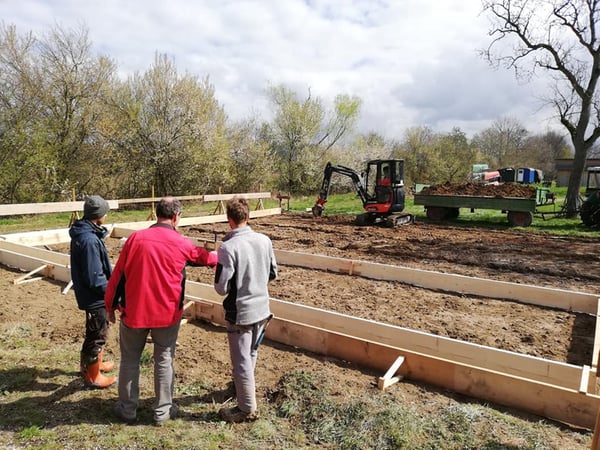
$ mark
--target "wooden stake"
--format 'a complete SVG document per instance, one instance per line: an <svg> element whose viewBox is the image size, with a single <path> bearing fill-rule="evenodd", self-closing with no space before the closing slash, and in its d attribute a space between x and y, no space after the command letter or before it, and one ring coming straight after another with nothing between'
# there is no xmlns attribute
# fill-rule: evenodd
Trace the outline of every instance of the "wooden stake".
<svg viewBox="0 0 600 450"><path fill-rule="evenodd" d="M378 389L383 390L387 387L399 381L404 377L400 376L394 376L400 367L404 362L405 359L404 356L399 356L388 370L383 377L379 377L378 382Z"/></svg>
<svg viewBox="0 0 600 450"><path fill-rule="evenodd" d="M38 277L33 279L27 280L30 276L40 272L40 271L44 270L49 266L45 264L41 266L14 280L13 284L21 284L25 282L31 281L35 281L42 278L43 277Z"/></svg>
<svg viewBox="0 0 600 450"><path fill-rule="evenodd" d="M70 280L67 285L62 291L62 295L66 295L73 285L73 281L71 280Z"/></svg>

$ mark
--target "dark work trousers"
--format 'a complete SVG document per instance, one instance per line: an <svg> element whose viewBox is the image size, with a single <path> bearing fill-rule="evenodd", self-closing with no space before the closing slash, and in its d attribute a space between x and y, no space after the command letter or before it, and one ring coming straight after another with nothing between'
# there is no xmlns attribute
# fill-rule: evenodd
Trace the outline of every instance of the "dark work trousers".
<svg viewBox="0 0 600 450"><path fill-rule="evenodd" d="M83 355L89 358L94 358L99 354L106 342L108 330L108 324L106 310L104 306L93 310L86 310L86 331L84 340L81 351Z"/></svg>

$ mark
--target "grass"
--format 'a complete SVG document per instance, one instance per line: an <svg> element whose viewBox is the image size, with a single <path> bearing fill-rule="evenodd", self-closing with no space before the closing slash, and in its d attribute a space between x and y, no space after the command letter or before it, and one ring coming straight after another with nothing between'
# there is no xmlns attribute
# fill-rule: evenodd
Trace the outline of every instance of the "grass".
<svg viewBox="0 0 600 450"><path fill-rule="evenodd" d="M600 228L590 228L583 225L580 218L568 219L551 213L560 212L566 196L566 188L553 188L552 192L556 195L555 203L540 206L534 215L532 225L528 227L511 227L508 223L505 213L495 210L476 210L472 212L462 207L459 218L443 223L468 228L505 229L513 229L525 232L534 232L557 236L585 237L596 238L600 237ZM72 217L72 213L58 213L54 214L46 214L0 217L0 233L10 233L54 229L62 229L68 227ZM353 217L364 212L361 201L356 193L330 195L323 215L345 215ZM115 210L110 211L107 221L108 224L149 220L152 211L149 204L143 207ZM191 217L209 215L215 212L218 203L206 203L184 202L184 217ZM293 213L304 214L314 205L317 195L293 197L289 203L289 211ZM422 206L413 204L412 196L407 195L404 211L413 214L418 222L429 222ZM279 201L266 199L262 201L264 208L274 208L279 206ZM282 208L287 210L287 204L284 200ZM251 199L251 209L256 208Z"/></svg>
<svg viewBox="0 0 600 450"><path fill-rule="evenodd" d="M540 206L534 215L532 224L528 227L513 227L509 225L506 214L500 211L478 209L471 213L469 209L461 208L459 218L442 223L468 228L505 229L511 229L526 232L534 232L557 236L583 237L596 238L600 237L600 228L590 228L583 225L579 217L571 219L552 214L560 212L566 196L566 188L555 188L551 191L556 195L555 203ZM360 198L354 193L329 195L323 215L344 215L355 216L364 212ZM423 206L415 205L411 196L407 196L404 211L413 214L418 222L430 222L426 216ZM316 201L316 197L302 197L291 200L290 209L295 212L304 212L313 206Z"/></svg>
<svg viewBox="0 0 600 450"><path fill-rule="evenodd" d="M1 347L0 356L4 366L0 373L0 383L10 383L10 390L0 397L0 447L38 449L87 449L108 448L131 449L219 449L223 448L262 449L329 448L352 450L365 449L543 449L558 448L548 434L553 427L543 422L520 421L510 415L481 404L448 402L427 413L423 412L422 405L403 402L401 389L383 391L367 390L361 395L352 397L340 396L340 387L322 372L298 371L287 373L267 396L267 403L259 420L249 424L230 425L220 421L211 410L213 405L200 402L186 402L184 416L161 427L141 424L130 426L114 422L111 409L115 392L83 390L71 374L47 368L56 360L66 366L75 367L74 352L67 353L65 348L31 356L26 349L12 350ZM186 398L185 393L208 394L212 388L201 381L179 385L175 397ZM142 398L152 397L150 376L146 376L147 385L142 385ZM589 446L589 435L581 435L581 449ZM25 369L22 362L25 357L30 363ZM14 334L7 334L8 345ZM149 402L143 407L149 410Z"/></svg>

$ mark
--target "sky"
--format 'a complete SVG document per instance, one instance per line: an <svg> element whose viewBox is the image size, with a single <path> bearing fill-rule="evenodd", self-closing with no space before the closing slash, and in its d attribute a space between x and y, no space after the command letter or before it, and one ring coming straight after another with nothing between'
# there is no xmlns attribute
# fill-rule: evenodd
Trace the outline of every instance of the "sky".
<svg viewBox="0 0 600 450"><path fill-rule="evenodd" d="M282 84L293 90L302 99L309 95L320 98L330 110L336 95L343 94L360 97L362 104L356 131L363 133L375 132L388 139L401 140L409 127L426 126L442 134L458 127L470 137L503 118L516 119L532 133L543 133L550 129L560 130L550 110L542 108L543 79L525 84L517 80L511 70L491 68L477 53L490 43L488 18L481 14L481 0L125 0L0 0L0 21L15 26L19 34L31 32L40 37L56 26L66 29L88 28L93 53L109 56L115 61L123 79L137 71L144 72L152 66L156 53L165 54L174 61L179 73L208 78L229 119L235 121L255 117L270 121L273 111L266 93L269 87Z"/></svg>

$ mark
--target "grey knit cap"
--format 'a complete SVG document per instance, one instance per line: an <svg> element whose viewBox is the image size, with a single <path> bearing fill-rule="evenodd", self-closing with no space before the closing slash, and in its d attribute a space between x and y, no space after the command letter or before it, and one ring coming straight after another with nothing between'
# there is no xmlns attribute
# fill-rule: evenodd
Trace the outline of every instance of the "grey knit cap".
<svg viewBox="0 0 600 450"><path fill-rule="evenodd" d="M106 215L109 210L109 205L107 201L98 195L93 195L85 198L84 203L84 219L95 219L100 218Z"/></svg>

